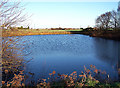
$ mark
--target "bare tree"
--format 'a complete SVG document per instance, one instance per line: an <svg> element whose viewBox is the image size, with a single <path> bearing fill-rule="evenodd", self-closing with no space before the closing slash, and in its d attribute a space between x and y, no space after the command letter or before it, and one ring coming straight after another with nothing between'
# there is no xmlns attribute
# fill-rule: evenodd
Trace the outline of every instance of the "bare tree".
<svg viewBox="0 0 120 88"><path fill-rule="evenodd" d="M9 73L13 73L13 74L19 70L17 69L21 70L21 67L23 63L21 62L23 62L22 55L20 52L24 49L24 43L19 44L21 43L19 42L23 40L22 39L21 37L12 37L8 38L6 37L2 37L2 34L0 37L1 38L0 47L0 59L2 63L2 64L0 62L0 68L1 68L0 71L2 70L2 76L1 75L0 73L0 77L2 77L0 80L0 81L3 80L1 81L7 81L7 76ZM15 26L26 20L27 14L26 14L23 12L25 8L24 7L21 3L21 2L16 1L12 2L10 1L12 0L0 0L0 33L2 32L1 29L5 27L8 28L12 26ZM7 74L6 72L7 70ZM18 47L19 46L21 47ZM1 67L2 66L2 68Z"/></svg>
<svg viewBox="0 0 120 88"><path fill-rule="evenodd" d="M27 14L23 14L24 8L22 7L25 7L21 5L21 2L16 1L12 2L9 0L0 0L0 24L1 22L0 26L3 27L8 27L6 28L13 26L13 25L17 25L17 24L22 22L26 20L26 17L25 19L26 15Z"/></svg>
<svg viewBox="0 0 120 88"><path fill-rule="evenodd" d="M111 17L110 22L111 26L110 24L111 27L117 29L115 28L119 28L119 23L120 25L119 21L120 23L119 15L116 11L112 10L114 11L111 11Z"/></svg>
<svg viewBox="0 0 120 88"><path fill-rule="evenodd" d="M111 16L111 12L107 12L99 16L96 20L96 26L101 29L105 29L109 28Z"/></svg>
<svg viewBox="0 0 120 88"><path fill-rule="evenodd" d="M113 10L114 11L107 12L99 16L96 20L96 27L100 29L109 29L107 28L119 29L120 27L120 15L117 13L119 12L117 12Z"/></svg>

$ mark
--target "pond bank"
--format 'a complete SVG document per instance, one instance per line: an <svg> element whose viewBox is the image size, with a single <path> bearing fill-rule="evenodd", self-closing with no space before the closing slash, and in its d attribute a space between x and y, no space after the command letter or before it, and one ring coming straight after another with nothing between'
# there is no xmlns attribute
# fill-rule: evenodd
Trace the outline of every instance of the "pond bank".
<svg viewBox="0 0 120 88"><path fill-rule="evenodd" d="M62 31L50 32L40 32L38 31L34 32L30 31L32 32L28 31L29 32L23 31L10 31L6 32L2 32L2 37L6 37L10 36L8 37L15 36L21 36L34 35L47 35L60 34L71 34L71 33L66 31Z"/></svg>
<svg viewBox="0 0 120 88"><path fill-rule="evenodd" d="M107 39L115 40L120 41L120 31L99 31L101 32L97 31L70 31L72 35L73 34L82 34L87 35L91 37L97 37Z"/></svg>
<svg viewBox="0 0 120 88"><path fill-rule="evenodd" d="M6 32L6 30L2 32L2 37L7 37L16 36L20 36L35 35L47 35L62 34L80 34L87 35L91 37L100 37L101 38L115 40L120 41L120 31L98 31L94 30L90 31L77 31L75 30L76 31L66 30L53 30L55 31L51 30L43 30L45 31L41 30L43 31L39 30L28 30L30 31L26 30L28 31L24 30L20 31L22 30L17 31L19 30L12 31L8 30Z"/></svg>

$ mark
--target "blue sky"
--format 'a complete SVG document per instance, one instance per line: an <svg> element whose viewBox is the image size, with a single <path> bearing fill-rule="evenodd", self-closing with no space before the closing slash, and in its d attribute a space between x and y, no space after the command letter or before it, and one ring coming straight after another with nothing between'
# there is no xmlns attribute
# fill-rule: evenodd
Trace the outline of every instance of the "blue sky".
<svg viewBox="0 0 120 88"><path fill-rule="evenodd" d="M28 14L32 14L32 17L30 19L26 24L30 26L32 28L54 28L58 27L69 28L74 28L87 27L89 26L94 27L95 25L95 20L99 15L108 11L117 10L118 4L118 2L114 0L115 2L110 1L110 2L78 2L71 2L73 1L67 2L69 1L63 2L52 2L34 1L24 2L27 3L27 6L25 6L26 10L25 10Z"/></svg>

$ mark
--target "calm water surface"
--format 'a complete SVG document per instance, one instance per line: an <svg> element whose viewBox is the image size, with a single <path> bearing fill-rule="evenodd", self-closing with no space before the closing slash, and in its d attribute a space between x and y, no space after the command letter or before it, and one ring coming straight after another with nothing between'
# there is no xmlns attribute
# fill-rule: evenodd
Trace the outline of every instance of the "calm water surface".
<svg viewBox="0 0 120 88"><path fill-rule="evenodd" d="M24 40L26 41L25 48L26 49L24 50L28 52L23 52L25 53L29 53L29 52L31 53L25 56L24 57L25 60L29 60L31 61L26 64L26 72L31 72L35 74L34 79L42 78L46 78L50 75L48 74L54 70L58 73L70 74L71 73L76 70L79 74L82 71L84 71L84 64L89 69L91 64L96 66L96 68L100 69L107 72L107 74L109 74L111 78L117 79L118 77L117 68L120 68L120 58L119 54L120 46L120 42L111 40L107 40L99 38L95 38L83 35L75 34L71 35L42 35L28 36L24 36L23 39Z"/></svg>

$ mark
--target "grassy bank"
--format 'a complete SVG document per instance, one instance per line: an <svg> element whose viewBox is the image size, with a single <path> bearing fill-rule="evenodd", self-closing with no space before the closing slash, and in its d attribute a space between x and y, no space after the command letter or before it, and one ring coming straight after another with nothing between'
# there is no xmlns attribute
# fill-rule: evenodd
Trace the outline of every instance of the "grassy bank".
<svg viewBox="0 0 120 88"><path fill-rule="evenodd" d="M92 37L98 37L107 39L118 40L120 41L120 30L84 30L80 29L68 30L57 30L43 29L20 29L18 30L4 30L2 31L2 35L3 37L14 36L19 36L34 35L46 35L61 34L81 34L88 35Z"/></svg>
<svg viewBox="0 0 120 88"><path fill-rule="evenodd" d="M12 36L20 36L33 35L43 35L56 34L70 34L70 32L66 30L54 30L40 29L30 29L24 30L26 29L22 29L18 30L10 31L12 30L6 30L2 31L2 35L3 37Z"/></svg>

